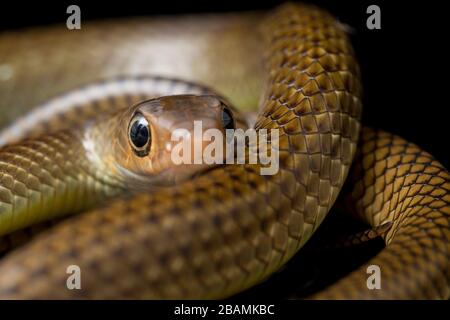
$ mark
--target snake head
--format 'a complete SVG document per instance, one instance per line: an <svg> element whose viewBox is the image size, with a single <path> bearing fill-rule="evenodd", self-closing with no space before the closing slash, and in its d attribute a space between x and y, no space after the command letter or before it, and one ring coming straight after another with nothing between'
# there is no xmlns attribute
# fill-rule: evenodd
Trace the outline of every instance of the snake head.
<svg viewBox="0 0 450 320"><path fill-rule="evenodd" d="M215 96L175 95L148 100L140 103L122 113L117 124L109 135L114 139L109 151L109 157L114 165L124 178L125 182L130 181L129 185L143 185L136 184L136 180L143 182L144 186L169 186L189 178L217 164L217 160L214 164L206 164L202 156L210 143L215 140L208 134L212 132L220 133L222 137L222 155L218 154L220 162L225 164L225 157L226 129L233 129L237 126L242 128L244 124L235 113L222 99Z"/></svg>

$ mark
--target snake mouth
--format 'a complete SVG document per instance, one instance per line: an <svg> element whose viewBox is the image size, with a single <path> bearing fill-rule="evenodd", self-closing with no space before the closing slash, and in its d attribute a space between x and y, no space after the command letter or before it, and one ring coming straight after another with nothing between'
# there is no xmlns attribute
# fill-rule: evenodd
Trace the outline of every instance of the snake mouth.
<svg viewBox="0 0 450 320"><path fill-rule="evenodd" d="M190 177L194 179L210 173L221 168L223 168L228 165L227 164L221 163L222 164L218 164L210 165L199 170L195 172L194 171L192 175Z"/></svg>

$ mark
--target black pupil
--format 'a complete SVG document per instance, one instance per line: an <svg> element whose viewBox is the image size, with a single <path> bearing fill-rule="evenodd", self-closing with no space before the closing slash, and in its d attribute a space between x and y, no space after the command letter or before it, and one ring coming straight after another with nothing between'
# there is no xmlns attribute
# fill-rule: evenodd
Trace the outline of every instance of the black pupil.
<svg viewBox="0 0 450 320"><path fill-rule="evenodd" d="M233 118L231 113L228 109L224 108L222 112L222 123L224 128L227 129L234 129L234 123Z"/></svg>
<svg viewBox="0 0 450 320"><path fill-rule="evenodd" d="M138 120L134 122L131 128L130 132L130 136L131 140L135 146L137 148L141 148L145 146L148 143L149 139L149 130L146 124Z"/></svg>

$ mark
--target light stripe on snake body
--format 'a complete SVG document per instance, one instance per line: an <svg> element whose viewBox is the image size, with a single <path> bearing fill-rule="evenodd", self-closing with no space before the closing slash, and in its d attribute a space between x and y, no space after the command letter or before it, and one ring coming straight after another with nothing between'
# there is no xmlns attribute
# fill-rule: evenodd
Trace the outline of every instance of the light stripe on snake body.
<svg viewBox="0 0 450 320"><path fill-rule="evenodd" d="M191 80L211 79L235 104L254 103L254 98L242 98L229 83L243 74L259 79L239 89L259 89L261 79L265 80L260 111L255 128L280 129L280 172L274 176L260 176L258 165L229 165L221 167L171 188L119 199L64 223L4 258L0 265L0 298L216 298L229 296L260 282L285 263L309 238L324 218L337 197L353 159L359 134L361 106L361 90L358 67L344 30L329 14L310 6L287 4L271 13L260 22L261 16L255 15L217 18L217 26L226 27L220 46L232 46L237 52L227 52L229 67L211 77L212 61L217 62L217 56L205 53L213 46L186 47L205 55L205 69L197 61L187 65L199 71L179 70L180 75ZM448 297L449 269L449 176L447 171L423 151L399 138L386 134L364 129L360 166L355 169L361 180L356 180L352 201L358 214L374 225L393 220L393 225L386 237L388 246L376 259L384 273L382 290L367 290L365 272L357 271L317 296L335 298L442 298ZM21 179L30 177L12 168L29 160L51 170L52 160L63 157L70 167L78 149L69 149L70 155L60 152L77 143L69 137L58 134L42 138L23 147L17 144L14 154L0 152L0 173L13 179L12 186L2 181L2 188L18 197L20 192L33 195L35 185ZM83 271L83 291L69 290L65 287L66 267L72 264L79 265ZM46 175L37 180L38 192L45 189ZM185 51L186 60L197 55ZM246 56L246 65L237 61ZM180 25L194 22L187 18ZM76 199L86 199L81 192ZM229 78L222 77L229 71Z"/></svg>
<svg viewBox="0 0 450 320"><path fill-rule="evenodd" d="M225 107L232 112L233 125L237 129L248 129L247 119L239 113L222 97L208 88L187 81L151 76L125 76L95 82L57 96L44 103L0 132L0 147L16 144L21 141L40 138L45 134L61 134L73 132L85 132L77 135L91 154L90 159L101 158L101 163L94 164L96 180L102 191L105 182L99 177L108 170L101 169L106 166L116 171L119 166L124 177L112 185L109 192L103 192L100 197L95 197L97 203L125 192L169 186L200 173L210 165L174 165L166 148L172 149L174 145L170 136L174 129L188 129L194 143L196 138L191 124L195 121L202 121L203 130L210 128L223 130L220 111ZM42 198L52 197L57 199L60 195L52 193L54 185L48 185L50 192L39 198L29 199L27 205L20 199L9 198L5 207L13 207L12 214L5 213L1 218L0 253L4 254L14 248L28 241L37 234L57 223L67 214L76 213L83 209L70 206L68 210L55 206L56 201L46 200L49 205L46 210L43 206ZM153 154L144 160L144 165L136 164L137 157L127 148L111 147L109 141L125 140L120 145L128 146L127 135L121 128L127 129L126 123L131 121L133 112L153 103L159 108L157 115L154 111L149 120L153 135L152 143ZM81 173L78 177L80 187L92 191L93 184ZM60 186L64 186L64 201L70 200L68 195L77 191L71 189L71 185L62 180ZM95 144L90 144L83 138L96 131L100 132L95 140ZM121 165L125 160L134 158L136 163ZM92 203L83 201L84 208L92 208ZM214 106L215 96L222 101L219 106ZM122 116L126 118L122 125L116 125ZM57 219L48 222L54 210ZM12 153L7 148L3 148L3 153ZM114 161L106 161L113 153ZM144 170L138 174L132 172L136 169ZM171 98L158 98L164 96L171 96ZM19 166L16 170L26 169ZM165 101L166 106L160 104ZM56 174L50 170L51 175Z"/></svg>

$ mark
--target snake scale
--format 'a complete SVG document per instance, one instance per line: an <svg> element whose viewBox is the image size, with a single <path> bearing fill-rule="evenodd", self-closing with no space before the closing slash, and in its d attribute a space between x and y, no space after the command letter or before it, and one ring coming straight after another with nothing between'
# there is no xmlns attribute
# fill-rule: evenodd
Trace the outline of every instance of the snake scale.
<svg viewBox="0 0 450 320"><path fill-rule="evenodd" d="M381 266L383 286L382 290L367 290L366 264L312 298L447 298L449 294L449 249L450 175L432 156L397 136L367 128L360 129L362 90L358 66L344 28L329 14L313 6L298 4L286 4L269 13L247 13L91 23L80 32L69 32L58 26L3 34L0 38L0 92L1 126L8 124L35 105L44 104L51 97L99 78L156 74L205 84L217 90L242 110L251 110L260 105L255 129L280 129L280 171L275 176L261 176L258 165L232 165L220 166L170 188L138 192L118 198L109 198L127 186L108 165L93 161L78 132L62 130L0 149L0 222L12 226L26 226L45 218L18 213L46 214L45 219L82 210L88 211L57 224L25 245L10 252L0 262L0 298L221 298L231 296L264 280L289 260L305 243L319 226L334 203L355 160L343 198L350 211L373 227L392 221L392 226L385 235L386 248L368 263ZM66 267L73 264L81 266L83 290L67 290L66 285ZM100 112L122 98L110 97L112 91L90 90ZM94 138L114 140L117 131L104 130L104 121L98 121ZM126 105L146 94L138 90L119 103ZM89 98L75 95L68 102L89 105ZM171 94L173 87L162 86L154 94ZM42 132L66 119L61 118L42 127ZM100 208L93 208L100 198L108 199ZM25 129L32 122L23 121L20 128ZM76 111L71 118L83 118Z"/></svg>

